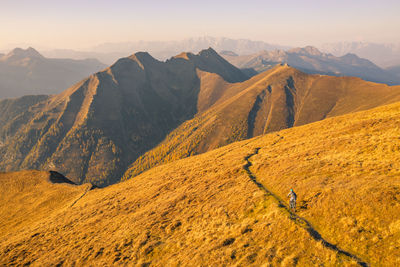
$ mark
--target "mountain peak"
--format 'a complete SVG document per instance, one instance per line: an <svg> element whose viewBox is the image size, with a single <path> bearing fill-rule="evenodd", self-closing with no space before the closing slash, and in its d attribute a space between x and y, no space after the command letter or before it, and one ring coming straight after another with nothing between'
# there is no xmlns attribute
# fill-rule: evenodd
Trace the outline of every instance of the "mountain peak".
<svg viewBox="0 0 400 267"><path fill-rule="evenodd" d="M379 70L379 67L372 62L366 59L362 58L361 58L355 54L351 53L348 53L340 57L341 60L347 64L349 64L355 66L361 66L370 68L374 68Z"/></svg>
<svg viewBox="0 0 400 267"><path fill-rule="evenodd" d="M308 53L314 55L319 55L323 54L315 47L311 46L307 46L303 49Z"/></svg>
<svg viewBox="0 0 400 267"><path fill-rule="evenodd" d="M220 57L220 56L213 48L209 47L208 49L203 49L205 50L200 51L198 55L203 57L216 56Z"/></svg>
<svg viewBox="0 0 400 267"><path fill-rule="evenodd" d="M38 51L31 47L30 47L26 49L18 48L16 48L14 49L5 56L8 58L12 58L10 57L17 58L21 58L19 59L26 58L43 58L43 57Z"/></svg>
<svg viewBox="0 0 400 267"><path fill-rule="evenodd" d="M299 72L299 70L295 68L294 68L287 63L285 62L281 63L280 63L274 66L272 69L278 71L290 71L288 70Z"/></svg>
<svg viewBox="0 0 400 267"><path fill-rule="evenodd" d="M183 52L173 57L173 58L177 59L175 58L182 58L186 60L189 60L190 58L193 54L189 52Z"/></svg>
<svg viewBox="0 0 400 267"><path fill-rule="evenodd" d="M307 47L299 48L294 48L288 51L288 52L295 53L311 55L317 56L321 56L322 54L316 47L310 46L305 46Z"/></svg>
<svg viewBox="0 0 400 267"><path fill-rule="evenodd" d="M213 48L209 47L208 49L204 49L199 52L196 56L208 58L209 57L220 57L220 56ZM173 57L174 59L181 58L188 60L189 60L195 55L189 52L183 52Z"/></svg>
<svg viewBox="0 0 400 267"><path fill-rule="evenodd" d="M360 59L356 54L352 53L348 53L344 55L340 58L355 59Z"/></svg>
<svg viewBox="0 0 400 267"><path fill-rule="evenodd" d="M139 66L143 69L144 69L144 65L148 64L146 63L151 63L158 62L158 60L157 60L153 57L147 52L143 52L139 51L141 52L137 52L128 57L130 59L138 63Z"/></svg>
<svg viewBox="0 0 400 267"><path fill-rule="evenodd" d="M136 59L142 61L157 61L156 59L147 52L144 52L140 51L135 53L128 58L130 58L135 60Z"/></svg>

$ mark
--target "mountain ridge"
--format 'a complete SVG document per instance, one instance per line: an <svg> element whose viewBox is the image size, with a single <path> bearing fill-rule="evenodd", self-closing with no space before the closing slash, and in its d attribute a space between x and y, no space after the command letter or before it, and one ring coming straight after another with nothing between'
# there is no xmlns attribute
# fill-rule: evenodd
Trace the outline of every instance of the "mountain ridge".
<svg viewBox="0 0 400 267"><path fill-rule="evenodd" d="M88 181L101 185L113 184L122 174L123 169L137 157L158 143L171 130L184 121L194 116L200 83L196 69L202 69L219 74L226 80L234 82L247 79L246 75L226 61L210 48L202 53L191 56L189 61L177 58L162 62L155 59L147 53L139 52L119 60L108 68L85 79L58 95L53 96L33 106L31 112L25 115L18 114L9 120L4 128L0 129L3 145L0 150L2 169L11 170L22 168L33 168L56 169L70 177L77 183ZM16 129L11 137L9 129ZM18 118L25 116L23 121Z"/></svg>
<svg viewBox="0 0 400 267"><path fill-rule="evenodd" d="M0 60L2 61L6 61L12 59L16 60L15 59L34 58L44 58L38 51L31 47L26 48L25 50L21 48L15 48L7 54L2 58Z"/></svg>

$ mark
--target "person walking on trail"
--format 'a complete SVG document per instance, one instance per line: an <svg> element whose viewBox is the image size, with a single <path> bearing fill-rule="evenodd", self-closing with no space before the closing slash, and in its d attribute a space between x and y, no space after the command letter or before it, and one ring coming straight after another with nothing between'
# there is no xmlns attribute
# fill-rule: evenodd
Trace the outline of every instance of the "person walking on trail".
<svg viewBox="0 0 400 267"><path fill-rule="evenodd" d="M290 189L290 193L289 191L288 197L290 197L290 202L289 200L290 205L290 209L294 210L296 213L296 202L297 196L293 189Z"/></svg>

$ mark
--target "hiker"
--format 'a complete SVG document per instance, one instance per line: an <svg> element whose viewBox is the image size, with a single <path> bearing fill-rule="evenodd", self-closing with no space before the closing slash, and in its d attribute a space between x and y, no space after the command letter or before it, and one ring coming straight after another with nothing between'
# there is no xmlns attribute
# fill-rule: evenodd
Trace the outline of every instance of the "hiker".
<svg viewBox="0 0 400 267"><path fill-rule="evenodd" d="M297 196L295 192L294 193L293 189L290 189L290 191L288 195L289 198L290 196L290 209L294 210L295 212L296 210L296 202Z"/></svg>

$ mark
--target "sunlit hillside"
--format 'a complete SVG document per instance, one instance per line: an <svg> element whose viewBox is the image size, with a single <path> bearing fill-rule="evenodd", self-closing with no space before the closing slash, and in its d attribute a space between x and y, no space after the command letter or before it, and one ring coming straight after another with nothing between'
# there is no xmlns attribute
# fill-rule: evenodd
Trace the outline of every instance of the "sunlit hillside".
<svg viewBox="0 0 400 267"><path fill-rule="evenodd" d="M15 233L23 230L27 226L46 219L53 214L61 212L73 204L73 202L93 187L89 183L78 187L61 175L55 172L21 171L23 172L5 173L0 173L0 208L1 212L0 223L0 231L2 234L2 240L12 240Z"/></svg>
<svg viewBox="0 0 400 267"><path fill-rule="evenodd" d="M269 134L233 144L199 155L154 168L125 182L104 188L87 191L90 187L66 185L65 190L75 189L81 193L58 202L59 207L33 221L22 221L16 229L8 219L0 229L0 265L31 264L36 266L51 265L125 265L158 266L175 265L300 266L400 266L400 102L370 110L327 119L322 121ZM4 184L1 198L6 199L19 198L13 209L16 218L29 214L28 204L43 198L51 188L60 187L47 182L41 194L32 195L35 185L18 186L30 173L13 173L13 183ZM298 193L298 213L288 212L286 195L291 187ZM42 201L41 211L55 204L51 201ZM2 219L10 210L0 209ZM32 172L32 179L43 174ZM64 191L57 194L65 195Z"/></svg>

